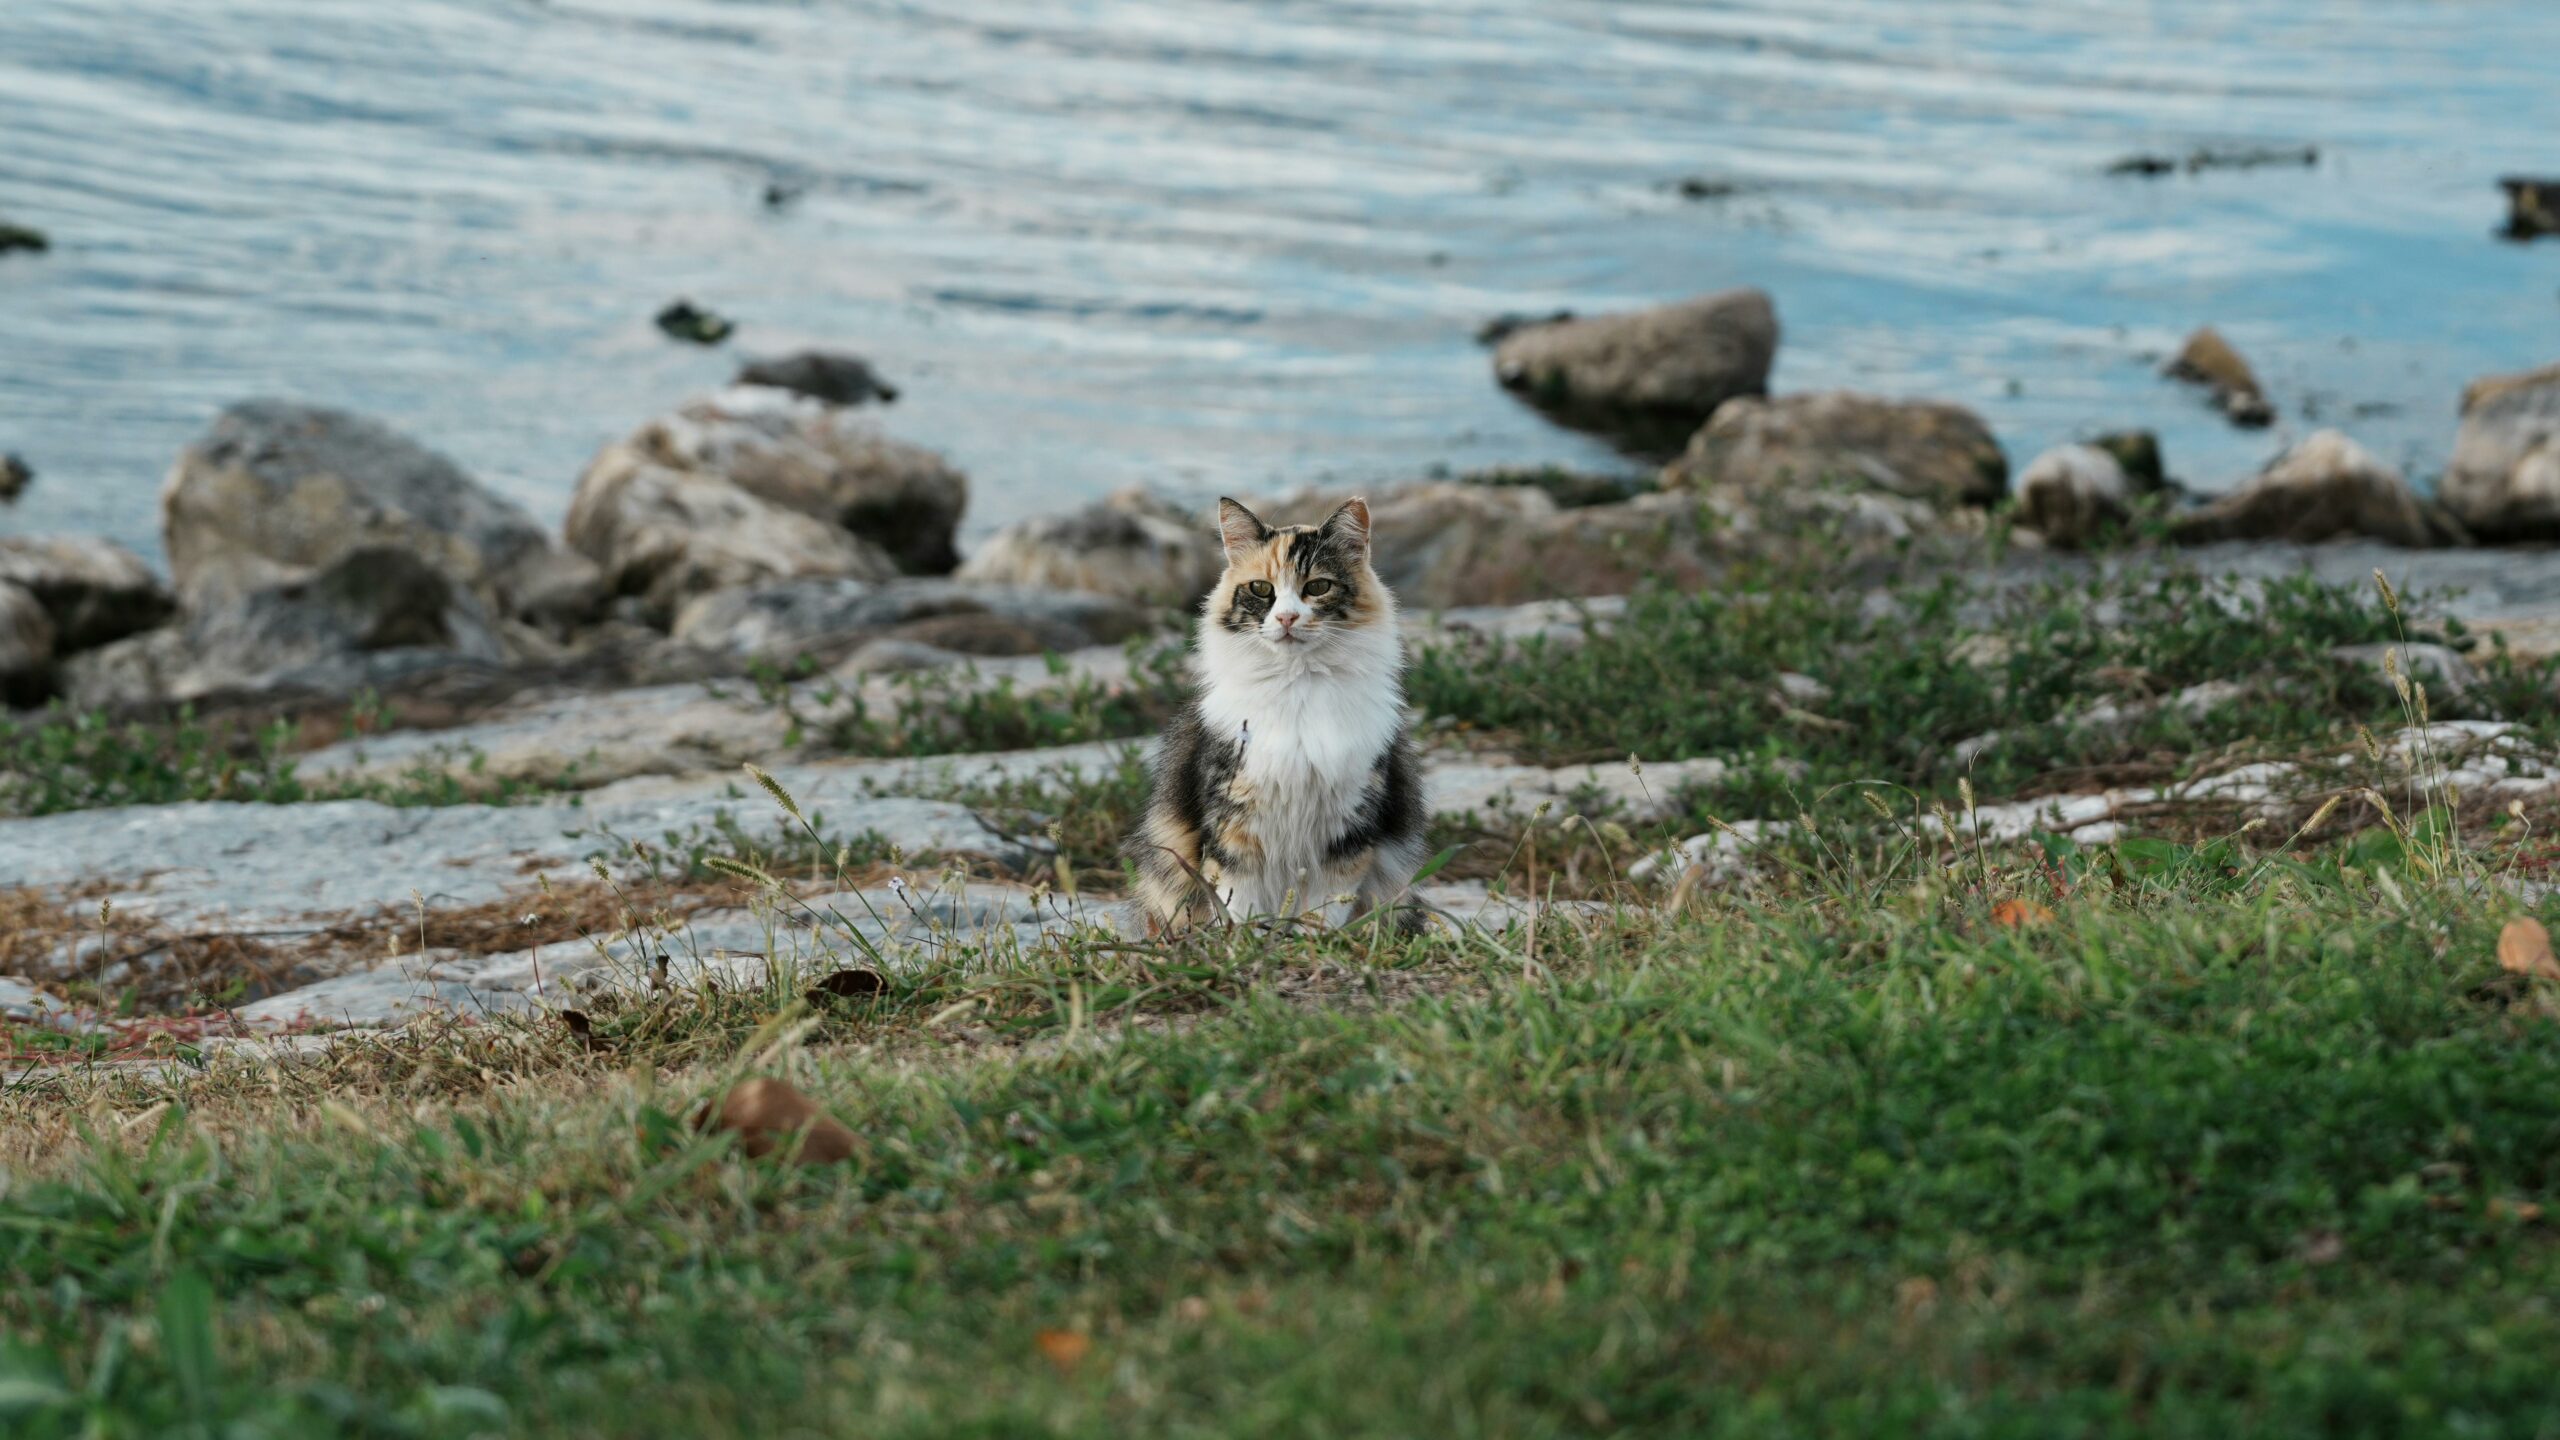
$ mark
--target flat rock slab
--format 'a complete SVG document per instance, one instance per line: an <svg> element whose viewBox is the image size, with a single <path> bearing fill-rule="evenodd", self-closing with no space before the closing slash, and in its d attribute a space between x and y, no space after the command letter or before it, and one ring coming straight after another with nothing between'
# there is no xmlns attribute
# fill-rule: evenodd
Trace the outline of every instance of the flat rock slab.
<svg viewBox="0 0 2560 1440"><path fill-rule="evenodd" d="M365 800L273 805L210 802L68 813L0 824L0 874L36 887L102 881L139 892L116 897L117 905L190 930L275 926L306 918L358 915L420 903L437 910L487 903L532 884L536 874L581 869L590 855L619 851L611 835L659 842L667 833L712 827L724 811L756 831L771 833L781 817L767 796L736 789L744 780L721 776L627 792L616 786L581 797L584 803L396 808ZM980 855L1011 866L1028 863L1033 850L994 831L962 805L913 798L842 795L811 785L811 801L827 800L832 833L846 837L867 831L910 853Z"/></svg>
<svg viewBox="0 0 2560 1440"><path fill-rule="evenodd" d="M394 732L330 745L297 758L297 772L307 780L393 779L419 769L485 780L520 780L547 784L600 785L637 776L733 771L740 762L769 760L787 753L792 721L779 705L758 696L752 683L734 680L715 687L692 683L552 695L518 704L487 720L442 730ZM1110 685L1129 678L1129 656L1116 646L1070 652L1054 667L1041 656L974 659L968 690L1009 684L1022 694L1081 680ZM832 674L789 686L794 705L808 715L828 714L827 691L858 694L874 715L894 715L905 693L895 676Z"/></svg>
<svg viewBox="0 0 2560 1440"><path fill-rule="evenodd" d="M578 1005L582 998L606 992L639 993L660 982L680 990L702 985L798 993L833 971L858 966L899 974L938 958L1024 954L1047 936L1083 926L1121 927L1120 905L1057 901L1015 885L971 881L943 887L874 888L777 903L767 909L725 909L702 913L664 932L641 930L510 953L470 956L444 950L388 959L243 1006L238 1017L255 1027L388 1028L431 1013L478 1016Z"/></svg>
<svg viewBox="0 0 2560 1440"><path fill-rule="evenodd" d="M995 968L1020 962L1052 937L1097 930L1127 937L1142 930L1128 902L1066 899L999 882L963 881L937 887L869 888L775 904L769 908L708 911L666 932L626 932L585 942L496 955L465 955L444 950L388 959L241 1007L237 1018L260 1030L386 1029L433 1014L473 1017L573 1007L600 993L638 994L655 986L772 989L777 1001L804 991L829 974L857 966L896 976L936 962ZM1459 924L1497 928L1527 919L1530 903L1492 895L1478 882L1421 886L1416 897ZM1592 906L1573 902L1560 908L1584 913Z"/></svg>

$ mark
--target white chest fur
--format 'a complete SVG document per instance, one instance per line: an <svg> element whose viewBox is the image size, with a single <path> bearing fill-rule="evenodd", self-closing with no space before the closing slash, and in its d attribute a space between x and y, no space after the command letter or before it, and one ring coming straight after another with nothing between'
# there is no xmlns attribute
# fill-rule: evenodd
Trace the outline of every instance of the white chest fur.
<svg viewBox="0 0 2560 1440"><path fill-rule="evenodd" d="M1324 852L1357 816L1376 763L1402 724L1399 640L1392 619L1338 635L1304 658L1253 639L1203 629L1201 717L1212 738L1245 741L1239 775L1248 796L1244 821L1257 862L1231 868L1229 904L1253 911L1297 910L1322 904L1343 881Z"/></svg>

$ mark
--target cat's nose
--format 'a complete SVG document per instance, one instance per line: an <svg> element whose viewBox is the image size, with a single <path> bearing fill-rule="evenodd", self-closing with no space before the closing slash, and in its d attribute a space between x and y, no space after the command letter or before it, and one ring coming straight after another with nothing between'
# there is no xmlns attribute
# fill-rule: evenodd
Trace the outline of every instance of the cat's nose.
<svg viewBox="0 0 2560 1440"><path fill-rule="evenodd" d="M1285 632L1291 631L1300 617L1293 613L1283 613L1276 614L1276 619Z"/></svg>

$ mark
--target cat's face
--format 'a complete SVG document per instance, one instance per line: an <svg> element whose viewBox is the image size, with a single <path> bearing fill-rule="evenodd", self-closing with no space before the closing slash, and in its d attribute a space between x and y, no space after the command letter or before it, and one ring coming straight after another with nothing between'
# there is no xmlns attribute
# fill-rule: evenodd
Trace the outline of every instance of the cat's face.
<svg viewBox="0 0 2560 1440"><path fill-rule="evenodd" d="M1319 526L1270 527L1232 498L1220 501L1220 520L1227 564L1206 609L1211 623L1224 632L1280 653L1311 655L1351 632L1379 623L1389 613L1386 594L1370 566L1369 512L1363 499L1347 501Z"/></svg>

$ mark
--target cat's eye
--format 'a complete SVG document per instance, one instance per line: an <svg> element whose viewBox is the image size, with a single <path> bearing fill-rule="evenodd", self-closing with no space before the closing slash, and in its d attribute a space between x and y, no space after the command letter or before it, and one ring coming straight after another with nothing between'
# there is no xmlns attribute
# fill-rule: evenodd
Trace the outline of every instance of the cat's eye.
<svg viewBox="0 0 2560 1440"><path fill-rule="evenodd" d="M1264 580L1248 581L1244 588L1252 596L1259 599L1271 599L1274 593L1273 584Z"/></svg>
<svg viewBox="0 0 2560 1440"><path fill-rule="evenodd" d="M1335 587L1335 581L1323 578L1311 579L1303 588L1302 594L1308 598L1318 598L1331 592Z"/></svg>

